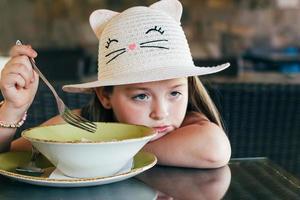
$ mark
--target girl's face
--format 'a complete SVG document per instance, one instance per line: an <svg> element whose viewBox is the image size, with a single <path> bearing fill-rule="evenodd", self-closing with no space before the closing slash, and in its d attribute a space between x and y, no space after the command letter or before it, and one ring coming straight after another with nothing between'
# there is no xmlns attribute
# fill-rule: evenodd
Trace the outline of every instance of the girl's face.
<svg viewBox="0 0 300 200"><path fill-rule="evenodd" d="M188 83L187 78L179 78L173 79L146 83L142 83L114 86L112 94L98 96L104 107L113 109L116 120L120 122L125 123L149 126L157 130L158 136L162 136L180 126L185 116L188 102Z"/></svg>

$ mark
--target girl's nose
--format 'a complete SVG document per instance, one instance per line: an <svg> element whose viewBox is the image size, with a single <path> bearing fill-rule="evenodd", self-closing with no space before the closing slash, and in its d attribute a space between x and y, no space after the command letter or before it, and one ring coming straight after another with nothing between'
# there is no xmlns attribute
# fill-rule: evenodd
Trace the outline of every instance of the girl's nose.
<svg viewBox="0 0 300 200"><path fill-rule="evenodd" d="M136 49L136 44L134 43L132 43L128 45L128 49L131 50L132 50Z"/></svg>
<svg viewBox="0 0 300 200"><path fill-rule="evenodd" d="M155 105L154 103L152 110L150 114L150 118L151 118L155 120L161 120L167 117L169 114L167 107L167 106L162 103L156 103Z"/></svg>

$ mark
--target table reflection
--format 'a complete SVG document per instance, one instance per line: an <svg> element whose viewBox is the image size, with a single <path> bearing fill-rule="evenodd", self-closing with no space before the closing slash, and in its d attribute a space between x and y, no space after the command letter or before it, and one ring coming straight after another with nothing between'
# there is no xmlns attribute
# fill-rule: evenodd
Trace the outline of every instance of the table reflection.
<svg viewBox="0 0 300 200"><path fill-rule="evenodd" d="M96 199L113 200L131 200L135 199L140 200L152 200L157 199L158 192L142 182L138 180L133 178L119 182L110 184L91 187L73 188L61 188L38 186L32 185L24 183L16 182L10 180L0 176L0 181L1 185L0 190L0 199L27 199L33 200L50 199L58 199L63 200L67 199L78 200Z"/></svg>
<svg viewBox="0 0 300 200"><path fill-rule="evenodd" d="M45 187L32 185L15 181L0 176L0 199L29 199L33 200L48 199L58 199L62 200L67 199L77 200L86 199L96 199L127 200L137 199L140 200L155 200L178 199L190 200L195 199L221 199L227 191L231 178L231 173L229 167L227 166L217 169L205 170L157 166L133 178L119 182L110 184L91 187L71 188L65 188Z"/></svg>
<svg viewBox="0 0 300 200"><path fill-rule="evenodd" d="M242 158L230 160L229 166L221 168L208 170L184 168L168 167L156 166L133 178L118 182L109 184L89 187L69 188L63 188L40 186L23 183L0 176L0 200L20 200L24 199L37 200L70 200L68 199L77 200L81 199L88 200L102 199L107 200L173 200L183 200L206 199L217 200L222 199L226 200L237 199L300 199L300 180L266 158Z"/></svg>
<svg viewBox="0 0 300 200"><path fill-rule="evenodd" d="M182 199L186 200L201 199L209 199L216 200L220 199L224 196L226 192L229 187L231 179L231 172L229 167L227 166L221 168L215 169L206 170L192 169L187 169L171 167L156 167L136 177L137 178L158 191L157 200L174 199Z"/></svg>

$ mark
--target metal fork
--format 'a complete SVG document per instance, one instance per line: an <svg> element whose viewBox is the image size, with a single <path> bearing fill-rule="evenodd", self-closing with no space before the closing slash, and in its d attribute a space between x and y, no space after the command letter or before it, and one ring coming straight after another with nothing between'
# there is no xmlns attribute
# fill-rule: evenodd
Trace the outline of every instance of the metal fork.
<svg viewBox="0 0 300 200"><path fill-rule="evenodd" d="M59 113L66 122L74 126L90 132L95 132L97 129L97 125L94 123L80 116L75 114L69 109L58 95L54 88L53 87L46 78L41 72L36 65L34 60L30 57L29 56L29 60L34 70L38 73L41 78L50 89L55 97ZM18 45L22 45L22 42L19 40L17 40L16 44Z"/></svg>

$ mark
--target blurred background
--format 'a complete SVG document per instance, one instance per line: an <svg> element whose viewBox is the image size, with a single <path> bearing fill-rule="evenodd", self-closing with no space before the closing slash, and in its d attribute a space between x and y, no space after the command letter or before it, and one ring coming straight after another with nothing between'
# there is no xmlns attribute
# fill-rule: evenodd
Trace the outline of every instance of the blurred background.
<svg viewBox="0 0 300 200"><path fill-rule="evenodd" d="M222 60L230 60L234 66L227 73L235 75L241 71L274 71L286 73L300 73L299 58L300 17L298 0L181 0L184 7L182 19L182 25L189 41L193 57L197 64L204 64ZM40 60L57 58L66 52L65 58L79 55L84 57L79 64L87 73L96 69L94 64L97 57L97 40L89 26L88 19L91 12L96 9L105 8L117 11L121 11L129 7L137 5L150 5L156 0L27 0L20 0L16 1L0 0L0 56L7 56L11 46L15 43L16 39L20 39L38 49L41 56ZM87 69L89 64L93 65L92 69ZM52 77L59 79L64 77Z"/></svg>
<svg viewBox="0 0 300 200"><path fill-rule="evenodd" d="M188 39L194 60L196 65L212 65L227 62L231 62L231 67L215 75L201 77L220 111L224 122L225 129L231 142L233 157L268 157L292 173L300 177L300 74L300 0L181 0L184 8L182 19L182 24ZM138 5L147 6L157 1L153 0L22 0L15 1L8 0L0 0L0 67L6 61L10 47L19 39L26 44L30 44L40 53L36 60L41 70L56 87L70 107L78 107L84 104L90 99L86 96L62 93L60 89L62 84L68 82L80 82L96 78L97 64L98 42L88 23L90 13L94 10L103 8L121 12L127 8ZM35 126L50 117L57 114L54 101L47 89L41 88L30 111L29 119L23 128Z"/></svg>

